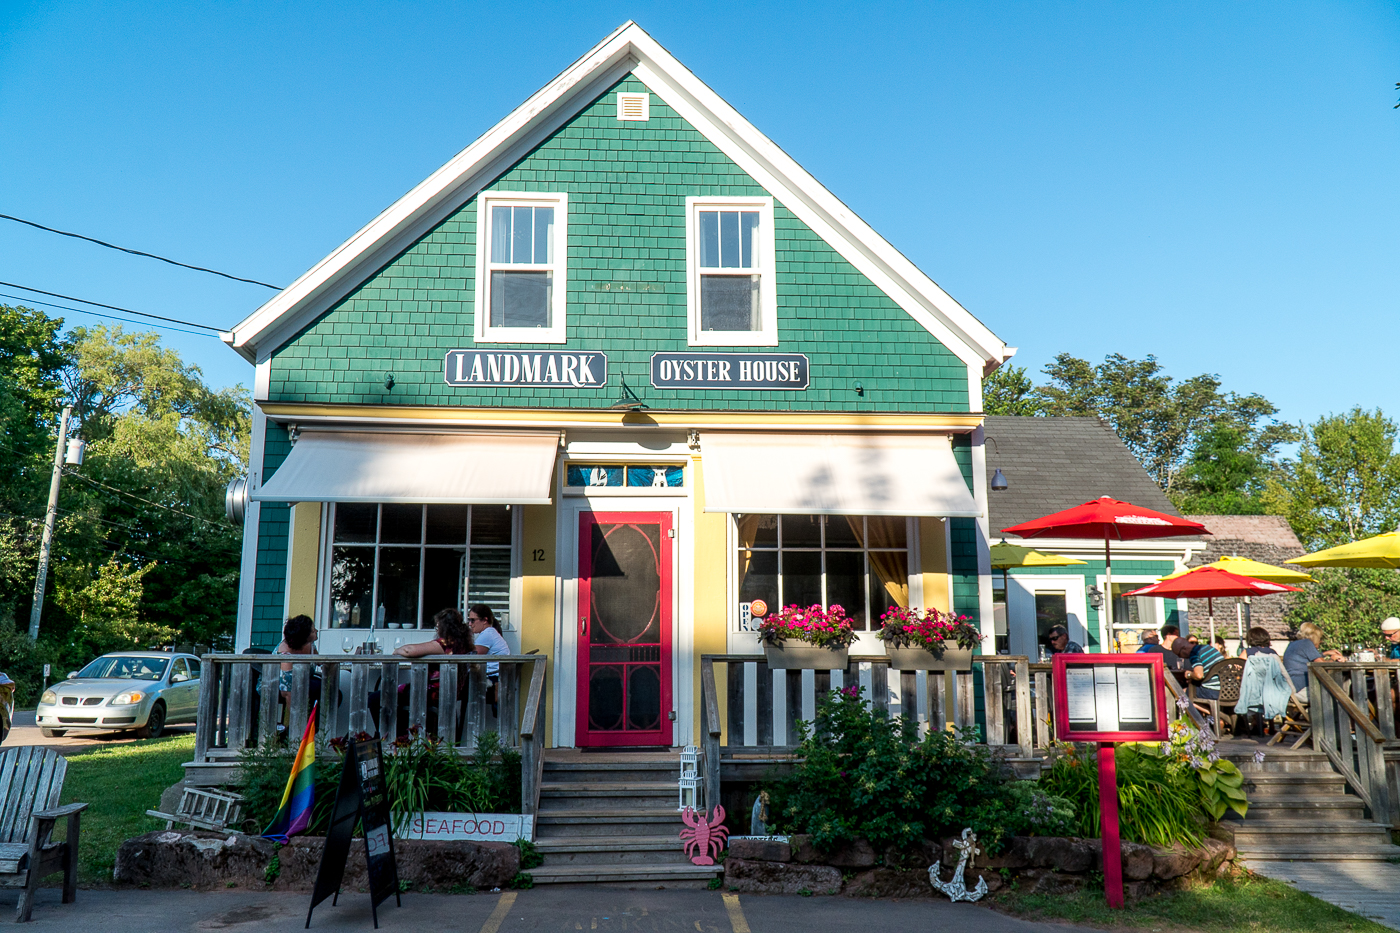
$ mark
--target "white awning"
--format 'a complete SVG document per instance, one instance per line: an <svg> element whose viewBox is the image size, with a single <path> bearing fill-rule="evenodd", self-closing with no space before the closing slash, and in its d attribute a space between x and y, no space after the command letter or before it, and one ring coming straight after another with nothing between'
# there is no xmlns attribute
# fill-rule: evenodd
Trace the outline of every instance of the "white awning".
<svg viewBox="0 0 1400 933"><path fill-rule="evenodd" d="M726 433L701 432L701 450L706 512L974 517L981 514L954 458L948 437L927 435L841 435Z"/></svg>
<svg viewBox="0 0 1400 933"><path fill-rule="evenodd" d="M549 504L559 439L558 432L527 434L422 434L318 431L304 430L281 467L250 497L256 500L283 502L314 501L402 503Z"/></svg>

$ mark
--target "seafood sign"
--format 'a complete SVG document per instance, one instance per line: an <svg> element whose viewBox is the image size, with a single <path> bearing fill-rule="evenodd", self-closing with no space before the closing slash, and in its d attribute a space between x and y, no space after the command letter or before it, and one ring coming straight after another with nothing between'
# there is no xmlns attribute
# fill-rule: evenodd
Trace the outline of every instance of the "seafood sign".
<svg viewBox="0 0 1400 933"><path fill-rule="evenodd" d="M695 865L714 865L716 859L725 846L728 830L723 825L725 813L723 806L718 805L714 808L713 815L707 818L705 810L697 811L689 807L682 810L681 819L687 826L681 830L679 835L684 845L685 853Z"/></svg>
<svg viewBox="0 0 1400 933"><path fill-rule="evenodd" d="M484 814L429 812L416 812L398 820L395 831L395 838L406 839L496 841L512 843L521 838L532 839L533 815L505 814Z"/></svg>

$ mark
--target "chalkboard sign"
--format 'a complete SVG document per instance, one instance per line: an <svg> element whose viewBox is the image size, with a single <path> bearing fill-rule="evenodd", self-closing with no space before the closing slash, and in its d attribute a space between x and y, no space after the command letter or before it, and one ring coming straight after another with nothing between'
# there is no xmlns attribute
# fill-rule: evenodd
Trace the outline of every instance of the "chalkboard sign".
<svg viewBox="0 0 1400 933"><path fill-rule="evenodd" d="M1054 686L1057 739L1063 741L1136 742L1161 741L1168 738L1163 659L1160 652L1138 654L1056 654L1052 674Z"/></svg>
<svg viewBox="0 0 1400 933"><path fill-rule="evenodd" d="M401 904L391 828L389 803L384 787L384 778L379 740L352 741L347 747L340 783L306 922L308 929L314 907L331 896L333 905L337 902L356 823L363 827L374 926L377 930L377 906L393 894L397 904Z"/></svg>

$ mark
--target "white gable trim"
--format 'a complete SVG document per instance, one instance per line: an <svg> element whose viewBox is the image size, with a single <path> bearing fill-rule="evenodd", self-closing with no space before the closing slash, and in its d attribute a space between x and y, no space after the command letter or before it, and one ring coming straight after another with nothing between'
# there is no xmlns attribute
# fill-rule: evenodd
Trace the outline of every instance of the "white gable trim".
<svg viewBox="0 0 1400 933"><path fill-rule="evenodd" d="M630 21L614 32L471 145L422 182L225 336L226 342L252 362L263 359L313 321L419 237L431 230L592 100L630 71L668 104L970 367L969 380L1010 356L1004 343L640 28Z"/></svg>

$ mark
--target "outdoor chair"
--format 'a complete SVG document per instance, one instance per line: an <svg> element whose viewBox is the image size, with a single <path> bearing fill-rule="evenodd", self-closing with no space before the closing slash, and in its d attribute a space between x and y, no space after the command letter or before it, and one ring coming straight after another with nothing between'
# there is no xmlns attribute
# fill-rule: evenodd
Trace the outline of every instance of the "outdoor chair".
<svg viewBox="0 0 1400 933"><path fill-rule="evenodd" d="M1221 720L1222 710L1227 710L1231 718L1231 728L1233 732L1236 705L1240 695L1240 689L1245 663L1243 658L1223 659L1204 672L1204 682L1208 682L1212 677L1218 677L1220 685L1218 698L1212 699L1205 698L1197 699L1196 695L1197 683L1192 680L1188 685L1188 694L1191 702L1205 704L1210 709L1214 732L1218 739L1224 735Z"/></svg>
<svg viewBox="0 0 1400 933"><path fill-rule="evenodd" d="M1311 738L1311 726L1308 701L1304 699L1294 690L1292 692L1280 725L1275 733L1266 744L1271 746L1282 741L1290 731L1298 734L1298 738L1290 745L1290 749L1297 749ZM1275 661L1284 672L1284 676L1288 676L1281 657L1275 655Z"/></svg>
<svg viewBox="0 0 1400 933"><path fill-rule="evenodd" d="M84 803L59 804L68 761L51 748L26 746L0 751L0 887L22 888L17 907L16 922L27 922L31 916L35 894L42 879L59 871L63 871L62 903L75 901L79 844L80 813L88 806ZM59 842L50 841L56 820L67 819L66 840Z"/></svg>

